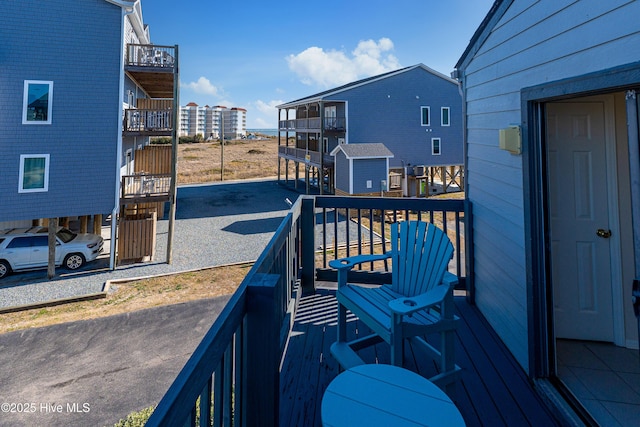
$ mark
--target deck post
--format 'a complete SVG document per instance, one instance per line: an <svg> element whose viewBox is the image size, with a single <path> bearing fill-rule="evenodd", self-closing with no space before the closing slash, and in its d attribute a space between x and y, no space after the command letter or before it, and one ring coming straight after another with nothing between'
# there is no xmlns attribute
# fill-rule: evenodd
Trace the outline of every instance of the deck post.
<svg viewBox="0 0 640 427"><path fill-rule="evenodd" d="M302 286L303 296L315 293L315 225L314 202L314 198L310 197L303 197L302 201L301 224L302 258L301 256L302 270Z"/></svg>
<svg viewBox="0 0 640 427"><path fill-rule="evenodd" d="M280 386L279 379L280 353L280 318L277 314L277 284L280 276L276 274L256 274L247 287L245 331L244 338L244 374L242 380L243 399L242 406L242 418L246 427L268 425L279 426L279 404Z"/></svg>

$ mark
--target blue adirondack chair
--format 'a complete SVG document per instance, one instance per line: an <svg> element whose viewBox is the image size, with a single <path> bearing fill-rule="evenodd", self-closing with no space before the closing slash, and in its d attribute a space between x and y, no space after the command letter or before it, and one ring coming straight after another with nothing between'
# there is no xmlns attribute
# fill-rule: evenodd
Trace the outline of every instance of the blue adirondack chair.
<svg viewBox="0 0 640 427"><path fill-rule="evenodd" d="M445 233L433 224L420 221L404 221L391 225L391 240L392 250L386 254L360 255L331 261L330 266L338 271L338 289L336 294L338 302L338 325L337 340L331 347L331 352L344 370L365 362L356 354L357 350L382 341L390 345L391 364L402 367L404 339L408 338L425 347L432 356L438 360L440 372L429 379L442 388L456 380L460 369L454 362L454 343L457 318L453 313L453 290L458 278L446 270L453 253L453 245ZM390 259L392 264L392 284L375 287L367 287L347 283L348 272L356 265L366 262ZM347 309L373 330L372 335L352 341L346 341ZM425 334L440 333L439 348L435 348L424 339Z"/></svg>

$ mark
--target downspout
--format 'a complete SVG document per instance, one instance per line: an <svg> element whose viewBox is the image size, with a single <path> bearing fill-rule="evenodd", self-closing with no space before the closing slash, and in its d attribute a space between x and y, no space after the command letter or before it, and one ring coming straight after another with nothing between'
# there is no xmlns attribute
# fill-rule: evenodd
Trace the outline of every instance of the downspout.
<svg viewBox="0 0 640 427"><path fill-rule="evenodd" d="M320 155L320 170L318 178L319 192L320 196L324 194L324 130L325 126L324 115L324 101L320 101L319 104L320 126L320 131L318 144Z"/></svg>
<svg viewBox="0 0 640 427"><path fill-rule="evenodd" d="M114 189L115 197L114 207L111 214L111 240L109 269L114 271L115 267L116 241L117 233L117 219L119 211L121 172L121 166L120 166L123 142L121 125L123 121L124 81L124 62L125 48L124 44L125 38L125 17L130 14L134 13L134 7L139 0L133 3L116 0L105 0L108 2L121 7L122 13L121 28L120 73L118 104L118 120L117 145L117 153L115 165L117 178Z"/></svg>
<svg viewBox="0 0 640 427"><path fill-rule="evenodd" d="M463 181L463 187L465 195L465 257L466 261L465 270L465 286L467 293L467 300L470 304L475 305L474 268L473 231L473 219L471 205L469 200L468 175L468 154L467 150L468 138L466 98L466 92L464 86L464 71L456 69L452 72L452 77L458 80L458 90L462 100L462 115L463 137L463 174L461 178Z"/></svg>

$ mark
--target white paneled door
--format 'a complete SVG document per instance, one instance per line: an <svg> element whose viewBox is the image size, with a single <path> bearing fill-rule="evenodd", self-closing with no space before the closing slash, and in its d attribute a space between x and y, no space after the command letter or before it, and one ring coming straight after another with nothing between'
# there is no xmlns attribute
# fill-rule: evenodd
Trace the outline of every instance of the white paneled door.
<svg viewBox="0 0 640 427"><path fill-rule="evenodd" d="M555 333L557 338L606 341L614 341L612 298L611 236L608 204L610 200L607 167L607 139L605 113L605 102L567 102L547 104L547 153L552 282L554 299Z"/></svg>

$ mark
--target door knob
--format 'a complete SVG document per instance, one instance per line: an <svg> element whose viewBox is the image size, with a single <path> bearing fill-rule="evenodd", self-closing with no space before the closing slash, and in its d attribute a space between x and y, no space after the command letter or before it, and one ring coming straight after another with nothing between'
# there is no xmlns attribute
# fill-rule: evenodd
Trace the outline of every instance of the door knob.
<svg viewBox="0 0 640 427"><path fill-rule="evenodd" d="M608 238L612 235L611 230L598 229L596 233L598 237L607 238Z"/></svg>

